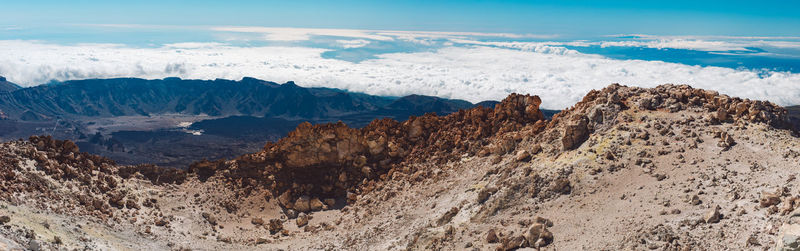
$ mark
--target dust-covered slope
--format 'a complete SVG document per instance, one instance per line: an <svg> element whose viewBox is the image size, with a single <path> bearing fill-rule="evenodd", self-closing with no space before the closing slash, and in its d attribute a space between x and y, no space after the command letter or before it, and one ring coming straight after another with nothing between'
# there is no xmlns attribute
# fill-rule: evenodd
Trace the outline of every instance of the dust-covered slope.
<svg viewBox="0 0 800 251"><path fill-rule="evenodd" d="M475 108L443 116L424 115L401 122L380 119L361 129L351 129L342 124L302 125L284 139L266 145L262 151L227 161L195 163L188 173L150 166L121 167L99 158L77 153L72 144L40 137L1 145L3 177L0 215L2 242L11 247L29 248L36 246L101 249L172 249L397 250L508 250L522 248L612 250L662 249L675 250L764 249L795 241L800 225L794 225L794 208L800 206L795 176L800 169L800 141L791 132L786 110L767 102L744 100L686 86L664 85L650 89L614 85L590 93L577 105L545 121L536 96L512 95L492 108Z"/></svg>

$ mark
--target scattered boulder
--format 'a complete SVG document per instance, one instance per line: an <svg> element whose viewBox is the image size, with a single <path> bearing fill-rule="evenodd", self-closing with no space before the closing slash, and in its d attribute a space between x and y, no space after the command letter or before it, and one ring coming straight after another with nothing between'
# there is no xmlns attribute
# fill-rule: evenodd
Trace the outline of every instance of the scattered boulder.
<svg viewBox="0 0 800 251"><path fill-rule="evenodd" d="M718 205L716 206L705 214L704 219L705 223L715 223L719 222L722 217L721 213L718 211L721 209Z"/></svg>
<svg viewBox="0 0 800 251"><path fill-rule="evenodd" d="M319 198L314 198L309 201L310 209L310 210L314 211L318 211L323 209L325 206Z"/></svg>
<svg viewBox="0 0 800 251"><path fill-rule="evenodd" d="M584 117L581 117L574 122L566 126L563 132L562 139L563 150L570 150L576 148L581 144L588 138L589 134L588 123L588 119Z"/></svg>
<svg viewBox="0 0 800 251"><path fill-rule="evenodd" d="M28 249L32 251L40 251L44 250L42 244L37 240L31 240L28 245Z"/></svg>
<svg viewBox="0 0 800 251"><path fill-rule="evenodd" d="M498 250L515 250L522 247L525 247L526 241L525 237L521 236L517 236L513 237L503 238L501 247L498 248Z"/></svg>
<svg viewBox="0 0 800 251"><path fill-rule="evenodd" d="M333 208L336 204L336 200L332 198L328 198L324 200L324 202L328 207L329 208Z"/></svg>
<svg viewBox="0 0 800 251"><path fill-rule="evenodd" d="M489 243L497 243L498 241L498 237L495 231L495 229L489 229L486 234L486 242Z"/></svg>
<svg viewBox="0 0 800 251"><path fill-rule="evenodd" d="M721 132L720 135L720 139L717 145L723 148L723 150L727 150L734 145L735 145L735 142L731 135L726 132Z"/></svg>
<svg viewBox="0 0 800 251"><path fill-rule="evenodd" d="M493 194L497 191L497 188L491 187L493 188L484 188L478 193L477 202L479 203L483 203Z"/></svg>
<svg viewBox="0 0 800 251"><path fill-rule="evenodd" d="M286 217L290 219L294 219L298 216L298 212L296 210L292 209L286 209L285 212Z"/></svg>
<svg viewBox="0 0 800 251"><path fill-rule="evenodd" d="M311 212L310 197L306 196L301 196L301 197L297 199L294 203L294 209L300 212Z"/></svg>
<svg viewBox="0 0 800 251"><path fill-rule="evenodd" d="M533 223L524 233L523 235L528 244L532 247L537 248L543 247L549 245L553 240L553 234L548 230L546 225L541 223Z"/></svg>
<svg viewBox="0 0 800 251"><path fill-rule="evenodd" d="M283 221L282 221L279 219L271 219L267 227L271 234L275 234L283 230Z"/></svg>
<svg viewBox="0 0 800 251"><path fill-rule="evenodd" d="M530 160L531 159L531 155L528 151L524 150L520 150L516 153L515 160L518 162L525 162Z"/></svg>
<svg viewBox="0 0 800 251"><path fill-rule="evenodd" d="M570 193L572 188L570 182L567 178L559 178L552 182L551 189L554 192L561 194L568 194Z"/></svg>
<svg viewBox="0 0 800 251"><path fill-rule="evenodd" d="M163 226L167 225L169 222L164 218L159 218L154 221L154 223L155 225L160 227Z"/></svg>
<svg viewBox="0 0 800 251"><path fill-rule="evenodd" d="M769 207L777 204L780 203L780 198L779 194L775 193L766 192L762 192L761 197L759 201L760 206L763 208Z"/></svg>
<svg viewBox="0 0 800 251"><path fill-rule="evenodd" d="M783 251L784 250L800 250L800 224L783 224L780 228L778 237L776 242L775 250Z"/></svg>
<svg viewBox="0 0 800 251"><path fill-rule="evenodd" d="M203 211L202 216L209 224L213 225L217 225L217 220L215 216L210 214L206 212L204 212Z"/></svg>
<svg viewBox="0 0 800 251"><path fill-rule="evenodd" d="M296 219L296 224L298 227L302 227L308 224L309 218L305 213L300 213Z"/></svg>

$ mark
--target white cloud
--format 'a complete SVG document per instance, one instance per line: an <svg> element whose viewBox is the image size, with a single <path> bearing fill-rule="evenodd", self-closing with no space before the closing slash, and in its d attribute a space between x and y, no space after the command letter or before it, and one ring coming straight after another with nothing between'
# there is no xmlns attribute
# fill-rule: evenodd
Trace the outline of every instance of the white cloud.
<svg viewBox="0 0 800 251"><path fill-rule="evenodd" d="M638 40L616 41L580 41L558 42L553 41L539 42L489 42L466 39L459 39L455 38L449 40L457 43L479 45L485 45L524 50L531 51L536 51L550 47L557 46L569 46L578 47L599 46L603 48L610 47L638 47L660 49L682 49L712 52L737 51L743 51L756 52L748 47L772 47L788 49L800 49L800 42L796 41L751 40L745 41L730 41L718 40L712 41L693 39L682 39Z"/></svg>
<svg viewBox="0 0 800 251"><path fill-rule="evenodd" d="M641 47L661 49L669 48L674 49L684 49L702 51L754 51L747 47L766 47L787 48L800 49L800 42L792 41L767 41L763 40L753 41L712 41L700 40L678 39L672 39L670 40L644 41L621 41L601 42L600 47Z"/></svg>
<svg viewBox="0 0 800 251"><path fill-rule="evenodd" d="M311 36L333 36L357 38L385 41L393 40L393 38L386 36L372 34L372 32L363 30L343 29L325 29L303 28L262 27L228 26L224 27L212 27L211 30L218 31L249 33L257 33L264 34L264 39L271 41L300 41L309 40Z"/></svg>
<svg viewBox="0 0 800 251"><path fill-rule="evenodd" d="M489 42L464 39L449 39L450 41L461 44L470 45L474 45L491 46L503 48L516 49L524 51L552 54L559 54L563 55L572 54L581 54L577 51L568 49L562 46L568 45L571 46L577 46L584 47L590 45L586 42L581 41L573 42Z"/></svg>
<svg viewBox="0 0 800 251"><path fill-rule="evenodd" d="M336 40L336 42L340 44L342 48L358 48L363 47L371 43L370 42L370 41L362 39L358 39L356 40Z"/></svg>
<svg viewBox="0 0 800 251"><path fill-rule="evenodd" d="M800 104L800 74L780 72L759 72L718 67L704 67L654 61L632 60L619 60L558 49L559 47L542 45L529 50L498 48L476 45L444 48L429 52L379 54L376 58L356 63L320 57L326 49L298 47L241 47L222 44L192 44L172 45L155 48L137 48L115 45L58 45L32 41L0 41L0 74L12 81L28 86L44 83L52 79L58 80L121 77L161 78L172 76L196 79L238 79L247 76L278 82L293 80L302 86L332 87L380 95L396 95L419 94L464 99L475 102L489 99L498 100L513 92L541 95L544 108L564 108L580 100L590 89L598 89L613 83L650 87L665 83L690 84L695 87L713 89L731 95L759 99L765 99L782 104Z"/></svg>
<svg viewBox="0 0 800 251"><path fill-rule="evenodd" d="M703 51L751 51L746 48L747 44L723 41L685 40L687 39L673 39L671 40L645 41L609 41L600 43L600 47L642 47L660 49L670 48L673 49L683 49Z"/></svg>
<svg viewBox="0 0 800 251"><path fill-rule="evenodd" d="M639 34L637 35L614 35L617 36L632 36L637 39L625 41L607 41L593 43L605 47L617 46L624 47L642 47L662 49L666 48L677 49L685 49L703 51L752 51L746 47L771 47L789 49L800 49L800 37L771 37L749 36L666 36L644 35Z"/></svg>
<svg viewBox="0 0 800 251"><path fill-rule="evenodd" d="M263 34L263 39L270 41L303 41L311 39L311 36L333 36L366 39L384 41L393 41L395 38L414 42L420 41L424 44L427 40L436 39L455 38L478 37L511 38L554 38L558 35L540 34L523 34L501 33L459 32L410 31L384 30L371 30L337 29L305 28L272 27L250 26L222 26L218 27L211 27L210 30L230 32Z"/></svg>
<svg viewBox="0 0 800 251"><path fill-rule="evenodd" d="M210 48L224 46L227 44L215 42L184 42L182 43L178 43L166 44L162 46L166 48L187 49Z"/></svg>

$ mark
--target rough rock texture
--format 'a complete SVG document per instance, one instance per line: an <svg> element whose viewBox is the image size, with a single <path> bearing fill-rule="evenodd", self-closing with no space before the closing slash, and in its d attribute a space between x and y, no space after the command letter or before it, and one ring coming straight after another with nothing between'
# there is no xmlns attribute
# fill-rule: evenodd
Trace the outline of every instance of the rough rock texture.
<svg viewBox="0 0 800 251"><path fill-rule="evenodd" d="M277 194L295 199L310 196L326 198L345 199L361 185L368 185L371 180L384 180L410 163L424 162L443 163L459 159L463 154L473 155L484 149L496 136L519 130L532 124L535 130L543 128L545 124L543 114L538 108L542 101L537 97L513 94L492 109L480 107L461 111L442 117L429 114L419 117L413 117L402 123L387 119L374 121L362 129L352 129L341 123L316 125L302 124L285 138L275 143L268 143L262 152L243 156L231 161L203 162L193 164L189 170L204 178L219 173L231 183L246 187L259 186L267 187ZM309 208L304 199L302 204L281 203L286 207L307 213ZM513 142L505 143L496 150L505 153L513 149Z"/></svg>
<svg viewBox="0 0 800 251"><path fill-rule="evenodd" d="M212 250L499 250L538 248L546 250L706 250L792 248L798 245L796 231L800 192L795 185L800 166L800 142L788 128L785 109L766 102L739 99L681 85L664 85L650 89L614 85L589 93L580 103L544 121L537 96L512 95L492 108L475 108L444 116L426 115L403 122L379 119L363 129L352 129L342 124L302 125L284 139L266 145L263 151L231 160L197 162L188 173L153 166L123 167L98 157L80 153L73 143L40 137L0 144L0 246L112 250L126 249L167 250L203 249Z"/></svg>

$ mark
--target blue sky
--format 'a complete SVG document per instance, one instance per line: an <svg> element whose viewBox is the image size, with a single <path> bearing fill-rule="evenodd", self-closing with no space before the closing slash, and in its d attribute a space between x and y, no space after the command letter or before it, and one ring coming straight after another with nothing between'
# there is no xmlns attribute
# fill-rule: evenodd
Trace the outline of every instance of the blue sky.
<svg viewBox="0 0 800 251"><path fill-rule="evenodd" d="M0 75L23 86L33 86L58 81L93 78L135 77L152 79L170 77L194 79L240 79L246 76L277 82L295 81L300 86L336 88L377 95L399 96L421 94L472 101L499 100L513 92L541 95L545 109L562 109L579 101L589 90L602 88L611 83L647 87L666 83L685 84L746 98L774 101L782 105L800 105L800 1L760 1L755 4L744 1L456 1L172 1L168 0L110 1L6 1L0 7Z"/></svg>
<svg viewBox="0 0 800 251"><path fill-rule="evenodd" d="M570 36L579 36L630 33L640 33L660 35L740 35L796 36L800 34L800 1L576 1L357 1L353 0L335 1L211 1L199 0L81 1L4 1L0 18L0 25L43 26L62 24L141 24L174 25L238 25L284 27L416 30L500 32L560 34Z"/></svg>

